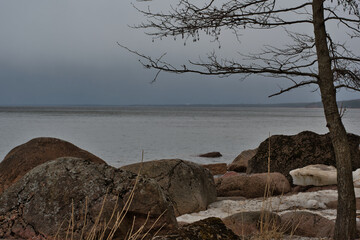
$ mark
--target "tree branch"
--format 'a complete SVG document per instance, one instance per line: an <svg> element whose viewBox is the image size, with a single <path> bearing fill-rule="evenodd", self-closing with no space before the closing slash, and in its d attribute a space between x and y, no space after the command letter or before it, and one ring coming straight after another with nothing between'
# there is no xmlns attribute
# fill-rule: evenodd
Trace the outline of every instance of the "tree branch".
<svg viewBox="0 0 360 240"><path fill-rule="evenodd" d="M282 89L278 92L268 96L270 98L275 96L280 95L283 93L293 90L293 89L308 85L314 84L318 84L318 81L305 81L298 83L293 85L293 86L283 89Z"/></svg>

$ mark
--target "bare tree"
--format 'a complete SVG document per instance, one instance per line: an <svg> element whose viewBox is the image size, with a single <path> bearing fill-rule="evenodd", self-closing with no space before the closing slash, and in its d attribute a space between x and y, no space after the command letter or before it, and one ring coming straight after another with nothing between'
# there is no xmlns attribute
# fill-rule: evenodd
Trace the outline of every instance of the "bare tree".
<svg viewBox="0 0 360 240"><path fill-rule="evenodd" d="M350 150L345 128L341 119L336 100L336 93L338 89L345 88L360 92L360 58L345 43L339 42L327 31L326 26L336 24L347 31L347 38L360 38L360 27L359 0L330 0L313 0L285 1L281 2L274 0L208 0L206 4L197 5L190 0L179 0L178 4L174 6L167 12L154 12L149 9L145 10L137 9L147 17L147 21L135 27L145 29L149 35L155 39L173 36L180 36L185 39L200 40L200 30L218 41L222 29L230 29L239 39L244 28L248 28L262 30L279 28L284 29L290 38L290 43L282 47L262 46L263 50L255 54L240 54L241 59L237 60L220 58L213 52L208 55L206 61L189 61L188 65L175 66L164 60L165 54L157 58L151 57L129 49L128 50L139 56L143 65L148 68L158 69L154 81L161 71L180 73L196 73L200 74L225 76L240 74L244 77L255 74L259 74L272 77L283 77L289 80L291 84L270 96L275 96L299 87L307 85L314 85L320 90L327 126L330 132L337 162L338 180L338 207L334 239L354 239L356 232L356 216L355 197L352 179L352 171ZM300 25L309 25L313 30L313 34L290 31L290 29L296 29Z"/></svg>

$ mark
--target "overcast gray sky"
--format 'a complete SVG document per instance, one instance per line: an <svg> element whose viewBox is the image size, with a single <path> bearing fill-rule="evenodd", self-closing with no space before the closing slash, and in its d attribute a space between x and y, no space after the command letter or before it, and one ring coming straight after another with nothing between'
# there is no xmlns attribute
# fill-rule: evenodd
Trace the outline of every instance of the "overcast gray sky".
<svg viewBox="0 0 360 240"><path fill-rule="evenodd" d="M319 92L311 92L312 88L302 88L269 100L267 96L276 91L283 82L254 76L241 82L238 77L220 78L188 74L178 75L162 73L155 84L149 84L155 75L155 71L143 69L138 62L138 58L116 45L116 41L149 55L158 56L167 51L169 60L179 64L186 59L196 59L207 52L218 48L217 44L205 40L184 46L183 42L170 39L154 42L140 30L130 29L128 25L139 23L145 19L131 5L131 1L119 0L64 0L58 1L50 0L1 0L0 5L0 105L105 104L127 105L132 104L224 104L302 102L320 101ZM223 54L232 53L236 50L257 48L258 39L264 39L263 33L248 33L240 45L229 33L221 37ZM155 0L151 2L132 2L142 9L150 5L155 9L169 2L164 0ZM359 98L359 94L344 91L339 94L339 100ZM276 34L266 33L266 40L271 41L278 41Z"/></svg>

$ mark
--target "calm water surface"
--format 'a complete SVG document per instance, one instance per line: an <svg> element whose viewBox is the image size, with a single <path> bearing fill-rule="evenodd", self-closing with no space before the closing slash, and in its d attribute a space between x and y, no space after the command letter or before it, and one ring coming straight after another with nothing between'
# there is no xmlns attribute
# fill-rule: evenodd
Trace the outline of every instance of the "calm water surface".
<svg viewBox="0 0 360 240"><path fill-rule="evenodd" d="M200 163L223 162L230 163L241 151L256 147L271 134L296 134L307 129L319 133L326 133L327 131L322 109L288 108L253 108L231 107L188 107L143 107L91 108L0 108L0 161L13 148L36 137L54 137L66 140L100 157L112 165L117 167L141 160L141 151L145 150L145 161L166 158L180 158ZM348 109L343 119L347 131L360 135L360 109ZM212 151L220 151L224 157L217 159L205 159L196 157L197 154L204 153Z"/></svg>

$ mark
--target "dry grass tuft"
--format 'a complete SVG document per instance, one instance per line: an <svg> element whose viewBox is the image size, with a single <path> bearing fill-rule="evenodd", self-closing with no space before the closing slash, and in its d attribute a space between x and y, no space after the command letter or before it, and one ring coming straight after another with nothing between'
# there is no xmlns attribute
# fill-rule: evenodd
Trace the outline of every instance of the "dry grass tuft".
<svg viewBox="0 0 360 240"><path fill-rule="evenodd" d="M251 237L252 240L267 240L284 239L284 233L290 229L290 223L285 223L281 224L281 221L274 217L272 217L272 212L278 212L279 209L274 208L272 203L271 198L273 191L271 188L270 169L271 171L271 158L270 151L271 147L270 142L270 132L269 135L268 158L267 160L268 162L267 180L262 203L261 215L259 223L259 227L260 229L259 233ZM290 238L291 238L297 227L297 225L291 229ZM280 196L280 201L279 206L281 203L281 198L283 195L282 193Z"/></svg>

